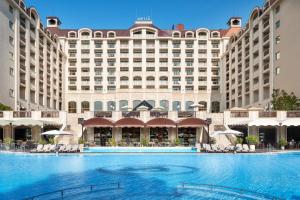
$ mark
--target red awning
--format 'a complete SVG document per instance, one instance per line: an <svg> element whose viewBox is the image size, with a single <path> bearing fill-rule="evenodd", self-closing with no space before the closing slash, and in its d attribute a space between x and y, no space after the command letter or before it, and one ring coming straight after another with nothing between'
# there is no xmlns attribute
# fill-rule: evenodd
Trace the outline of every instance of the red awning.
<svg viewBox="0 0 300 200"><path fill-rule="evenodd" d="M176 123L172 120L167 118L156 118L149 120L146 124L147 127L176 127Z"/></svg>
<svg viewBox="0 0 300 200"><path fill-rule="evenodd" d="M144 127L145 125L146 124L142 121L138 119L134 118L123 118L115 122L115 126L118 127L122 127L120 128L127 127L135 127L139 128L140 127Z"/></svg>
<svg viewBox="0 0 300 200"><path fill-rule="evenodd" d="M180 120L177 122L178 126L178 127L189 128L195 128L209 125L207 123L207 122L201 119L197 118L187 118Z"/></svg>
<svg viewBox="0 0 300 200"><path fill-rule="evenodd" d="M83 126L86 127L112 127L114 126L114 122L108 119L99 117L95 117L97 118L91 118L85 121L84 120Z"/></svg>

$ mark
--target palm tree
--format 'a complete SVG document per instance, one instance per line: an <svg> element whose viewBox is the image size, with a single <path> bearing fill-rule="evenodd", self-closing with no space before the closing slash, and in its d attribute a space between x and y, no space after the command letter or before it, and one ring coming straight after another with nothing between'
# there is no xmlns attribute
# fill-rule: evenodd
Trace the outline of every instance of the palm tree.
<svg viewBox="0 0 300 200"><path fill-rule="evenodd" d="M271 101L274 110L299 110L300 108L300 99L296 97L294 93L292 91L289 95L286 91L277 89L278 90L274 90L272 96L272 101Z"/></svg>

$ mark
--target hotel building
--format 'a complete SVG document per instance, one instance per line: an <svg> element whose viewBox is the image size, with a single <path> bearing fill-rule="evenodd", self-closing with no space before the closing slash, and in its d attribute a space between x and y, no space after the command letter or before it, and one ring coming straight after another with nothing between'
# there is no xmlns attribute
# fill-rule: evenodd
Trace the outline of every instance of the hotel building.
<svg viewBox="0 0 300 200"><path fill-rule="evenodd" d="M0 94L0 102L11 107L15 110L63 110L63 78L65 62L65 56L62 50L62 47L57 37L45 29L41 23L38 13L34 8L26 8L23 0L0 0L0 56L1 64L0 83L1 87Z"/></svg>
<svg viewBox="0 0 300 200"><path fill-rule="evenodd" d="M200 142L207 142L209 131L223 129L228 126L240 130L246 134L257 134L263 132L262 137L265 143L276 143L280 137L292 138L298 129L290 129L290 137L287 126L300 126L300 112L267 112L260 109L269 104L273 88L293 91L300 97L299 88L297 84L297 68L296 57L299 52L299 40L295 35L300 29L296 20L299 19L300 1L294 0L268 0L262 9L258 8L254 9L246 26L241 28L241 17L231 17L228 22L228 29L211 30L203 28L188 31L182 23L169 30L161 29L153 24L150 19L140 19L127 29L62 29L60 20L56 17L47 17L47 27L43 28L35 8L26 8L22 0L5 0L0 3L1 14L0 19L0 44L2 64L0 102L14 107L14 112L0 112L0 140L10 136L16 139L40 138L39 133L54 127L74 131L76 138L83 136L88 142L94 142L98 145L106 145L113 136L117 142L139 142L145 139L158 142L174 141L178 137L184 145L194 145ZM261 108L238 109L232 107L247 107L257 106Z"/></svg>
<svg viewBox="0 0 300 200"><path fill-rule="evenodd" d="M300 20L300 1L296 0L270 0L265 2L264 8L257 7L253 10L250 16L245 28L242 28L238 34L232 36L221 59L222 61L221 65L223 70L222 91L225 107L227 109L235 107L246 107L255 106L269 108L272 95L274 89L283 89L288 92L294 92L298 97L300 96L299 71L299 55L300 39L296 36L300 29L299 18Z"/></svg>

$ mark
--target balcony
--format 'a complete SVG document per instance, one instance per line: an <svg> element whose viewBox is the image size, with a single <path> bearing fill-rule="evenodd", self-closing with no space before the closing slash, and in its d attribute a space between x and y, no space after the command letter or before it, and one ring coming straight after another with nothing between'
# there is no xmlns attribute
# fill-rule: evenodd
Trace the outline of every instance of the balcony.
<svg viewBox="0 0 300 200"><path fill-rule="evenodd" d="M112 111L94 111L93 114L94 112L94 117L110 118L112 118Z"/></svg>
<svg viewBox="0 0 300 200"><path fill-rule="evenodd" d="M193 111L178 111L177 113L177 117L180 118L189 118L194 116L195 112Z"/></svg>
<svg viewBox="0 0 300 200"><path fill-rule="evenodd" d="M13 111L13 117L16 118L31 118L31 112L29 111Z"/></svg>
<svg viewBox="0 0 300 200"><path fill-rule="evenodd" d="M138 111L122 111L122 117L125 117L123 118L127 117L140 118L140 112Z"/></svg>
<svg viewBox="0 0 300 200"><path fill-rule="evenodd" d="M247 111L231 111L230 113L230 117L235 118L248 118L249 116L249 112Z"/></svg>
<svg viewBox="0 0 300 200"><path fill-rule="evenodd" d="M153 118L168 118L168 112L166 111L150 111L150 117Z"/></svg>
<svg viewBox="0 0 300 200"><path fill-rule="evenodd" d="M259 118L276 118L277 116L277 112L275 111L260 111L259 114Z"/></svg>
<svg viewBox="0 0 300 200"><path fill-rule="evenodd" d="M41 111L41 117L44 118L58 118L59 116L59 112L57 111Z"/></svg>
<svg viewBox="0 0 300 200"><path fill-rule="evenodd" d="M287 111L287 117L290 118L300 118L300 111Z"/></svg>

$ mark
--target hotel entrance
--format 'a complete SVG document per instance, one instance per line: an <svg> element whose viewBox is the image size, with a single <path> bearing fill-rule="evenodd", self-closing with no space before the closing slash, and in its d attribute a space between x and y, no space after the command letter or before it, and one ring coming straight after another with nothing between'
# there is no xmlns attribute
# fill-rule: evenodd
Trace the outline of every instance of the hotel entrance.
<svg viewBox="0 0 300 200"><path fill-rule="evenodd" d="M140 128L132 128L134 127L129 128L125 127L127 128L122 128L122 142L126 144L128 146L139 146L140 144Z"/></svg>
<svg viewBox="0 0 300 200"><path fill-rule="evenodd" d="M259 128L259 137L260 143L264 144L265 146L272 145L274 147L276 143L276 127L262 127L264 128Z"/></svg>
<svg viewBox="0 0 300 200"><path fill-rule="evenodd" d="M165 128L150 128L150 142L152 142L156 144L158 144L164 142L168 142L168 128L164 127Z"/></svg>
<svg viewBox="0 0 300 200"><path fill-rule="evenodd" d="M29 127L23 126L18 127L14 128L14 140L17 141L28 141L32 139L32 135L31 128Z"/></svg>
<svg viewBox="0 0 300 200"><path fill-rule="evenodd" d="M109 141L112 137L112 128L94 128L94 141L96 144L97 145L103 146L107 146L109 145Z"/></svg>
<svg viewBox="0 0 300 200"><path fill-rule="evenodd" d="M187 146L195 146L196 142L196 128L179 128L178 131L178 137L182 145Z"/></svg>

